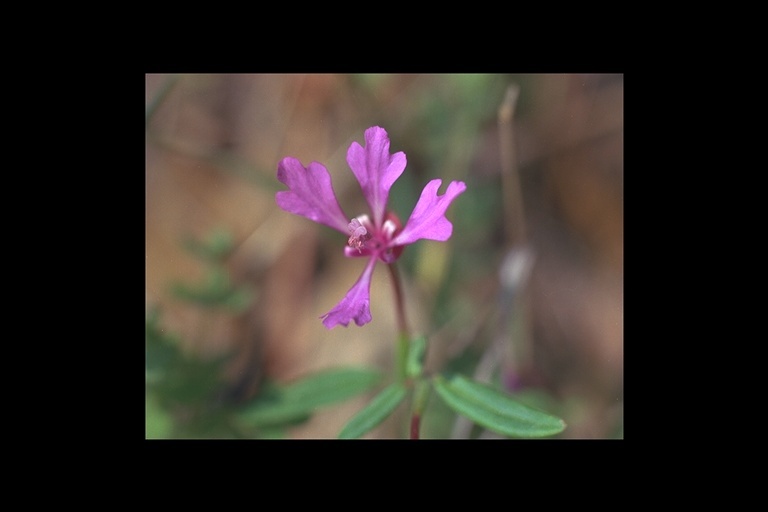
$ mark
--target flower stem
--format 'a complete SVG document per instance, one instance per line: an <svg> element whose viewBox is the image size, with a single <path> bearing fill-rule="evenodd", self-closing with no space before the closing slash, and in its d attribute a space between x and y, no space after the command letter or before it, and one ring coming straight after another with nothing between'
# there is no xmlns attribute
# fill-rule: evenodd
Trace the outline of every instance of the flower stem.
<svg viewBox="0 0 768 512"><path fill-rule="evenodd" d="M419 436L420 416L414 413L412 416L411 420L410 439L414 440L418 440Z"/></svg>
<svg viewBox="0 0 768 512"><path fill-rule="evenodd" d="M431 388L431 381L421 378L416 379L412 405L410 429L410 439L420 439L420 424L421 420Z"/></svg>
<svg viewBox="0 0 768 512"><path fill-rule="evenodd" d="M396 311L399 334L409 339L409 332L406 319L404 305L404 299L398 271L395 262L388 265L395 295Z"/></svg>
<svg viewBox="0 0 768 512"><path fill-rule="evenodd" d="M396 372L398 380L402 382L406 380L406 367L410 336L405 314L404 299L398 270L394 262L388 265L393 286L395 301L395 307L398 330L398 337L396 357L397 372Z"/></svg>

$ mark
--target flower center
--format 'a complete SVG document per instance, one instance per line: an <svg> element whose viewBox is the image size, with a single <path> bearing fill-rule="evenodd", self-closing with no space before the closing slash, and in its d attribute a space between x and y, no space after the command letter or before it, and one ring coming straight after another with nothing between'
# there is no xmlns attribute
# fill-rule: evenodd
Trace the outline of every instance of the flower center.
<svg viewBox="0 0 768 512"><path fill-rule="evenodd" d="M351 247L357 249L360 253L366 242L372 238L372 236L361 220L364 221L368 221L367 216L363 215L350 221L348 228L351 234L348 240L348 245Z"/></svg>
<svg viewBox="0 0 768 512"><path fill-rule="evenodd" d="M361 254L364 248L369 251L376 252L383 261L390 263L398 258L404 247L402 246L392 248L388 248L392 239L402 228L400 221L394 213L388 212L386 216L383 225L379 228L373 225L368 215L361 215L352 219L348 225L348 229L350 233L348 240L348 245L356 250Z"/></svg>

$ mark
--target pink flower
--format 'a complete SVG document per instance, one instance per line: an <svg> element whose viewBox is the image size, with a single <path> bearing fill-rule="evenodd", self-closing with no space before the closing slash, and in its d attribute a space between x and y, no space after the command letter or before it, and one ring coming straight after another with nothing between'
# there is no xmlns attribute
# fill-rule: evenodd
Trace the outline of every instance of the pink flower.
<svg viewBox="0 0 768 512"><path fill-rule="evenodd" d="M404 227L392 212L387 211L387 202L390 188L405 169L406 157L403 152L389 153L390 141L386 131L375 125L365 131L365 148L354 141L348 149L347 162L358 181L370 208L370 215L363 214L351 219L342 210L334 193L329 172L324 165L314 161L305 168L297 158L285 157L278 164L277 179L290 189L276 193L276 203L285 211L302 216L337 230L348 237L344 252L347 257L368 257L369 261L358 280L336 306L320 317L328 330L339 324L346 326L353 320L359 327L371 321L370 304L370 286L371 278L377 259L390 264L397 260L405 246L422 239L445 241L451 237L453 225L445 216L445 212L455 198L467 189L464 182L452 181L443 195L436 195L443 180L437 179L428 182Z"/></svg>

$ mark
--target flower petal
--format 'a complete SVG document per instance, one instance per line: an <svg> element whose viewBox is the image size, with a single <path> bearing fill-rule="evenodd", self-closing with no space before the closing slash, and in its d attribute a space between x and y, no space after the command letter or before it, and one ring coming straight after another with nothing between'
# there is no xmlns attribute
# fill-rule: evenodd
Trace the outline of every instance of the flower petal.
<svg viewBox="0 0 768 512"><path fill-rule="evenodd" d="M372 257L372 251L366 248L356 249L349 246L344 246L344 255L349 258L360 257Z"/></svg>
<svg viewBox="0 0 768 512"><path fill-rule="evenodd" d="M439 178L431 181L425 186L415 207L402 231L390 242L390 247L410 244L420 239L426 239L440 241L448 240L452 233L452 224L445 216L445 212L455 198L466 190L465 182L453 181L449 184L445 193L441 196L436 194L442 182Z"/></svg>
<svg viewBox="0 0 768 512"><path fill-rule="evenodd" d="M337 200L332 187L330 175L325 166L317 162L312 162L306 169L297 158L287 157L278 162L277 179L288 186L290 190L276 192L276 203L284 210L294 214L303 216L313 221L320 223L347 234L348 219L342 210Z"/></svg>
<svg viewBox="0 0 768 512"><path fill-rule="evenodd" d="M356 177L369 204L375 225L379 226L383 223L389 191L392 185L403 172L407 162L405 153L400 152L390 155L390 140L386 131L382 127L375 126L365 130L365 149L356 141L350 145L347 155L347 162Z"/></svg>
<svg viewBox="0 0 768 512"><path fill-rule="evenodd" d="M372 257L365 268L358 280L349 290L344 298L329 312L321 316L324 325L328 330L340 324L346 327L352 319L357 325L361 326L371 321L372 319L369 306L370 300L370 286L372 273L376 263L376 258Z"/></svg>

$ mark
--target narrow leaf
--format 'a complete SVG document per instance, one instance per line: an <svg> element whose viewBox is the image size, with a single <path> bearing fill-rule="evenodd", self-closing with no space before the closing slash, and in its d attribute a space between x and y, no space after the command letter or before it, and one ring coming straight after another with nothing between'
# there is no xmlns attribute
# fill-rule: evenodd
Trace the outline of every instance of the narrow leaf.
<svg viewBox="0 0 768 512"><path fill-rule="evenodd" d="M513 437L543 437L557 434L565 428L565 423L559 418L526 406L514 400L509 396L487 385L472 381L462 376L458 375L447 380L440 375L434 379L435 389L451 408L480 425L496 432Z"/></svg>
<svg viewBox="0 0 768 512"><path fill-rule="evenodd" d="M306 410L284 402L259 401L238 414L238 418L246 424L252 427L265 427L281 425L283 426L300 423L309 419L310 415Z"/></svg>
<svg viewBox="0 0 768 512"><path fill-rule="evenodd" d="M306 418L314 409L347 399L370 389L380 380L380 372L361 368L338 368L314 374L284 386L277 386L259 398L240 413L240 419L252 425L266 425L295 422Z"/></svg>
<svg viewBox="0 0 768 512"><path fill-rule="evenodd" d="M345 426L339 435L339 439L356 439L363 435L378 425L388 416L392 413L397 406L404 398L406 393L406 387L401 383L393 383L380 392L370 403L356 414Z"/></svg>
<svg viewBox="0 0 768 512"><path fill-rule="evenodd" d="M289 400L300 403L312 408L344 400L368 390L380 381L381 375L379 371L362 368L339 368L323 371L294 382L285 388L284 395Z"/></svg>

